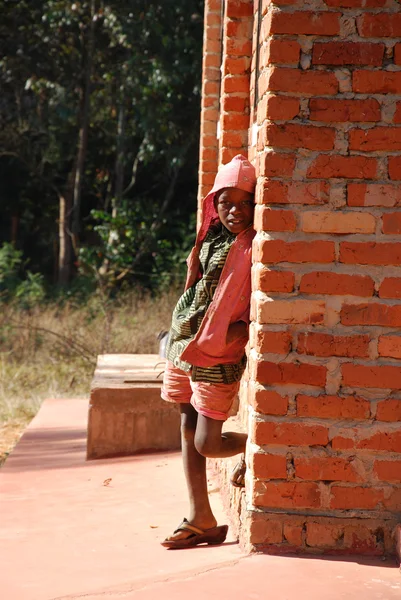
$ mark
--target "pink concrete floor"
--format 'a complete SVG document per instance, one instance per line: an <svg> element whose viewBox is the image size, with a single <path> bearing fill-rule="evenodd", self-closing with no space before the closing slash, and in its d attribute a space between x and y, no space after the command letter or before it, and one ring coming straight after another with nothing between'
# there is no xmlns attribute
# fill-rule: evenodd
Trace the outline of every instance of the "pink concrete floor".
<svg viewBox="0 0 401 600"><path fill-rule="evenodd" d="M286 557L255 555L246 557L231 537L221 547L203 547L182 551L166 551L159 543L187 513L186 491L179 453L159 454L85 462L87 400L50 400L45 403L0 472L0 597L4 600L58 600L62 599L155 600L159 598L177 600L241 598L252 600L303 600L386 600L401 599L401 575L394 562ZM220 523L226 522L217 491L211 482L210 495Z"/></svg>

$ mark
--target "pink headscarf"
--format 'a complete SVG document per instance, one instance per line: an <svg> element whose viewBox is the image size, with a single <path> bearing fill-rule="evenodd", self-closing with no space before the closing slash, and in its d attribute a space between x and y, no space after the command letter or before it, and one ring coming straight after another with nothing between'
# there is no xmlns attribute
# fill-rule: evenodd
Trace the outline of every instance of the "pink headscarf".
<svg viewBox="0 0 401 600"><path fill-rule="evenodd" d="M204 199L202 205L202 222L197 237L197 245L202 242L212 222L218 219L217 211L214 206L214 198L217 192L225 188L237 188L254 194L256 183L256 174L254 166L247 160L245 156L238 154L228 163L221 167L216 176L213 187Z"/></svg>

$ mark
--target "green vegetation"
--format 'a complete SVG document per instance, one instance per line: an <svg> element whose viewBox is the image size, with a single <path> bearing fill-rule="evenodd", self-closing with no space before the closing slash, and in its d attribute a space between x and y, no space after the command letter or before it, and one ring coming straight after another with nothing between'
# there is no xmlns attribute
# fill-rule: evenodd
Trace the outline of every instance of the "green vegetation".
<svg viewBox="0 0 401 600"><path fill-rule="evenodd" d="M104 278L110 287L120 286L122 281L155 289L182 271L183 259L190 243L191 218L196 208L203 14L203 3L199 0L167 0L152 2L141 0L72 2L64 0L0 0L0 42L2 49L0 60L0 205L0 247L3 241L15 244L32 275L41 274L47 282L68 287L79 273L97 283Z"/></svg>
<svg viewBox="0 0 401 600"><path fill-rule="evenodd" d="M97 354L105 352L157 352L157 332L168 327L172 306L185 271L185 260L194 238L196 206L203 22L203 0L123 1L89 0L78 2L63 0L0 0L0 244L0 423L17 431L36 411L43 397L87 394Z"/></svg>

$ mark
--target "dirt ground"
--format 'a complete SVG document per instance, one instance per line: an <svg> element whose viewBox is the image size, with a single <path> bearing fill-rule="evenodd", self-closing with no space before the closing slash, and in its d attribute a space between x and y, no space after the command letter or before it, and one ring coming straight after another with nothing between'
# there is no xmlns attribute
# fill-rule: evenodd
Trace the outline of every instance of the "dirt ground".
<svg viewBox="0 0 401 600"><path fill-rule="evenodd" d="M2 466L14 447L18 441L27 425L28 424L26 420L21 420L19 421L12 421L2 425L0 425L0 467Z"/></svg>

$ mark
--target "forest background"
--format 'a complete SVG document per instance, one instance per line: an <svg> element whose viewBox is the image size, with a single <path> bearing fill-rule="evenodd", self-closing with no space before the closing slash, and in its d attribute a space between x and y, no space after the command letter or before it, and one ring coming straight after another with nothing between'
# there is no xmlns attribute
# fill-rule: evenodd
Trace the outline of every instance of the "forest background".
<svg viewBox="0 0 401 600"><path fill-rule="evenodd" d="M65 0L0 0L0 439L0 462L44 397L71 396L87 393L97 354L112 352L127 353L157 352L157 333L169 326L170 314L185 271L185 258L194 240L196 205L203 22L203 2L199 0L134 0L69 2Z"/></svg>

